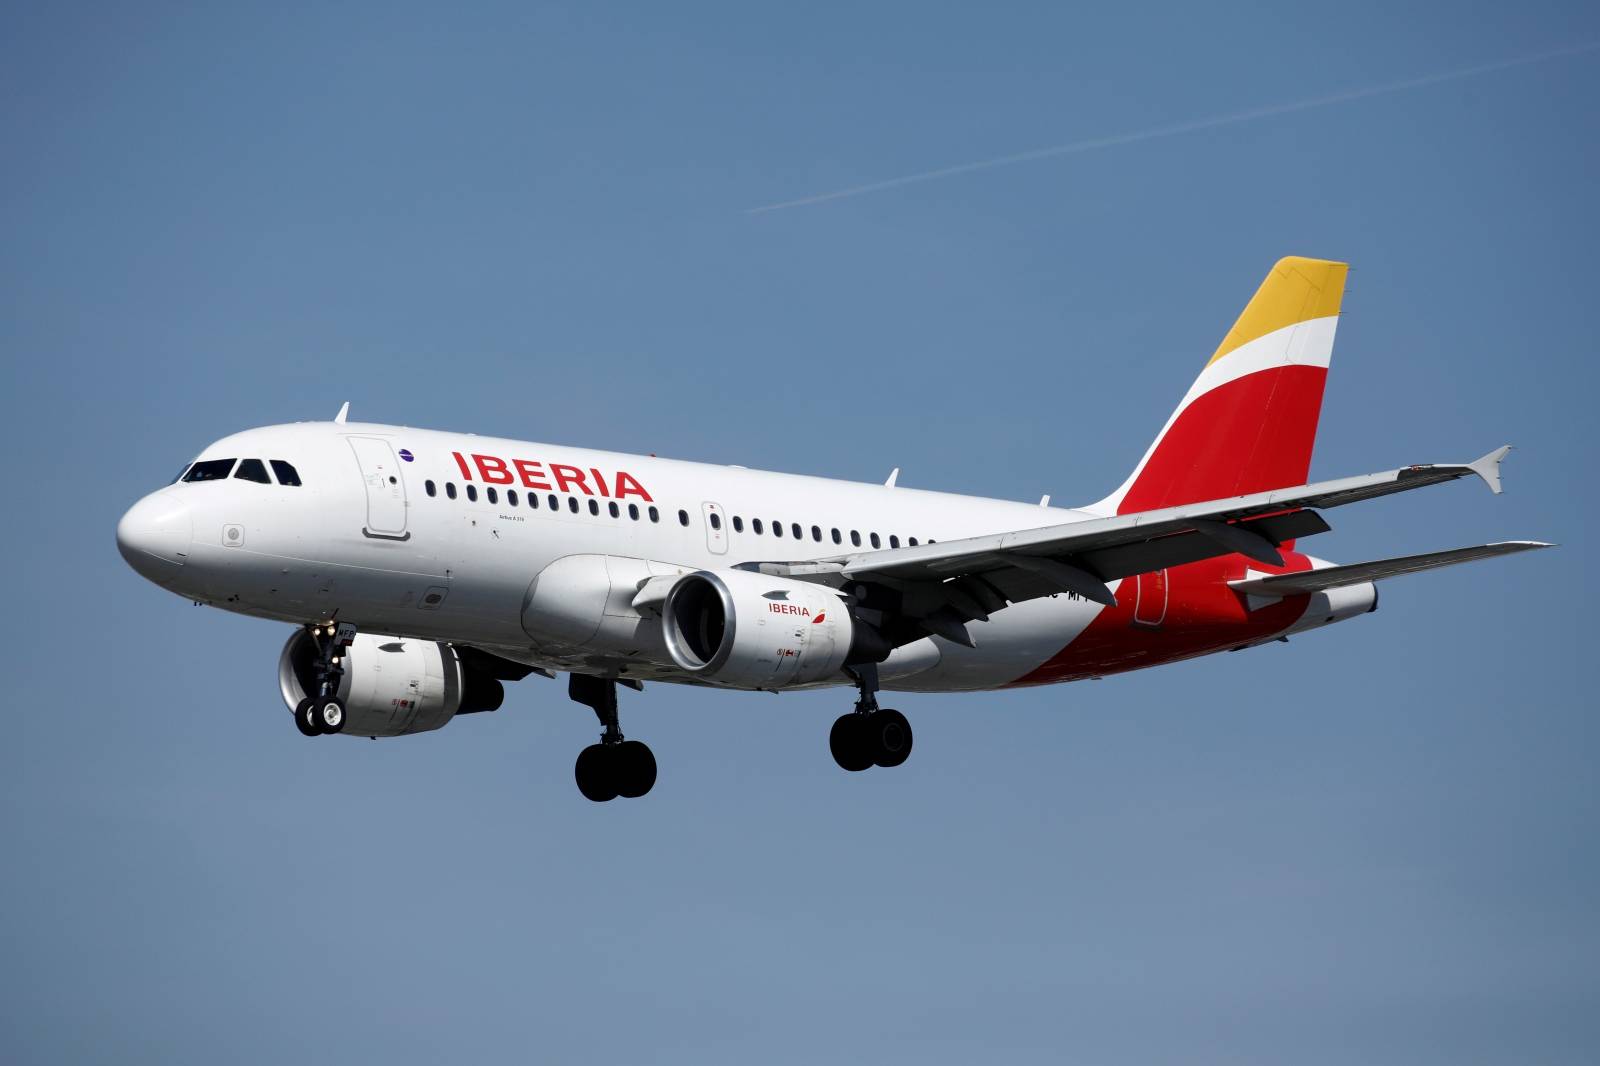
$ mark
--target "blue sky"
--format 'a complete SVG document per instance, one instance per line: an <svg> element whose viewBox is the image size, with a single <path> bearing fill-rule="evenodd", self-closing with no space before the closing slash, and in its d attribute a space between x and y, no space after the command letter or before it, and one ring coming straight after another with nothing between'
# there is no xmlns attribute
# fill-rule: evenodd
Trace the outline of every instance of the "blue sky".
<svg viewBox="0 0 1600 1066"><path fill-rule="evenodd" d="M13 566L0 883L0 1058L18 1062L581 1062L1588 1063L1600 1053L1596 731L1590 687L1595 370L1593 306L1600 53L1581 53L1333 105L754 215L748 209L945 167L1352 91L1600 40L1600 14L1588 5L1154 5L349 5L56 5L7 11L0 37L0 349L12 507L0 533ZM188 606L128 572L112 545L116 517L210 440L246 426L329 417L348 399L357 417L862 479L1019 499L1095 500L1122 479L1273 260L1291 252L1353 263L1313 476L1473 457L1510 440L1504 497L1461 484L1336 512L1310 551L1346 561L1520 536L1565 542L1561 550L1393 582L1375 615L1279 646L1116 679L1017 693L899 698L917 728L917 754L901 770L846 777L827 757L826 730L849 695L624 694L624 726L656 749L662 779L646 802L590 806L570 778L593 718L537 677L513 688L503 711L382 745L299 737L274 691L284 627Z"/></svg>

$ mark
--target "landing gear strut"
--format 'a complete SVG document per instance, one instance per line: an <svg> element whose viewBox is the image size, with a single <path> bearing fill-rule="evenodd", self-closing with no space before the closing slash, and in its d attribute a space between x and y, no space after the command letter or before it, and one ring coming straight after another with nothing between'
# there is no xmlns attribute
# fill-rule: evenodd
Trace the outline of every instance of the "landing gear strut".
<svg viewBox="0 0 1600 1066"><path fill-rule="evenodd" d="M617 797L638 798L648 793L655 783L657 772L655 759L649 747L638 741L626 740L620 730L617 707L617 680L573 673L569 680L569 698L593 709L603 728L600 742L586 747L580 752L575 765L575 779L580 792L591 801L604 802Z"/></svg>
<svg viewBox="0 0 1600 1066"><path fill-rule="evenodd" d="M913 736L909 722L900 711L879 707L876 697L878 686L878 664L869 663L847 668L847 673L856 681L859 694L854 710L836 720L830 733L830 749L837 764L846 771L859 772L872 766L891 767L904 763L912 750Z"/></svg>
<svg viewBox="0 0 1600 1066"><path fill-rule="evenodd" d="M307 631L317 651L314 667L314 682L308 695L297 704L294 713L296 724L303 735L310 736L342 732L347 720L344 703L338 694L344 671L342 663L346 650L355 639L357 628L348 623L307 626Z"/></svg>

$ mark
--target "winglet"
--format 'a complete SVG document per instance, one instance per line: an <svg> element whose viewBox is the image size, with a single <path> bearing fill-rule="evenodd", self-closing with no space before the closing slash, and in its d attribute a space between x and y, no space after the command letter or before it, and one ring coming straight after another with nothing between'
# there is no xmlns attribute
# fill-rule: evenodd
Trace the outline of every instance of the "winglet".
<svg viewBox="0 0 1600 1066"><path fill-rule="evenodd" d="M345 401L333 421L337 424L341 424L345 423L349 412L350 405L350 401Z"/></svg>
<svg viewBox="0 0 1600 1066"><path fill-rule="evenodd" d="M896 485L898 476L900 472L900 468L896 467L892 471L884 483L885 487L894 488Z"/></svg>
<svg viewBox="0 0 1600 1066"><path fill-rule="evenodd" d="M1483 480L1494 494L1501 494L1500 464L1512 447L1511 445L1505 445L1468 464L1468 468Z"/></svg>

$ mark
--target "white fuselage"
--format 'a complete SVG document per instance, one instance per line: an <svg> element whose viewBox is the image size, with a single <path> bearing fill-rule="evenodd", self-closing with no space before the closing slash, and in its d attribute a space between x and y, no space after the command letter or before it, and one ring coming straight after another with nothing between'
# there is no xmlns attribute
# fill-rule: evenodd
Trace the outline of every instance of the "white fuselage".
<svg viewBox="0 0 1600 1066"><path fill-rule="evenodd" d="M303 624L336 617L368 631L479 646L530 665L556 670L616 670L663 680L689 680L667 667L629 669L532 636L522 623L531 583L552 563L576 555L630 559L654 574L725 568L756 561L795 561L918 542L941 541L1088 519L1085 512L1038 505L377 424L303 423L250 430L215 442L195 460L256 458L291 463L300 486L239 479L175 483L135 505L118 529L125 553L144 576L179 594L235 612ZM886 687L929 691L996 688L1022 679L1068 645L1104 608L1063 594L1019 603L969 626L975 649L930 637L898 649L882 669Z"/></svg>

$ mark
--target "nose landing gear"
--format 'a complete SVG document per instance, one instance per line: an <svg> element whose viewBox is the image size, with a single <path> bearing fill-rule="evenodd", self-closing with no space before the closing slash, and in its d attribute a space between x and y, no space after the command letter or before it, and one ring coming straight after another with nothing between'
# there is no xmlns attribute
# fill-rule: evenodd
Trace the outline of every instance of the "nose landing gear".
<svg viewBox="0 0 1600 1066"><path fill-rule="evenodd" d="M307 631L317 651L314 665L314 681L311 694L300 700L294 711L296 726L303 735L313 736L342 732L347 720L345 706L338 693L344 670L342 663L345 651L355 639L357 631L353 624L308 625Z"/></svg>
<svg viewBox="0 0 1600 1066"><path fill-rule="evenodd" d="M657 775L656 761L649 747L641 742L625 739L619 728L617 705L617 679L571 674L569 681L569 698L594 710L603 728L600 742L586 747L580 752L575 765L575 780L580 792L591 801L605 802L617 797L638 798L648 793L654 785Z"/></svg>
<svg viewBox="0 0 1600 1066"><path fill-rule="evenodd" d="M877 701L878 673L876 664L865 664L846 671L856 680L860 695L854 709L836 720L830 732L829 746L836 763L845 771L858 772L873 766L894 767L905 762L912 750L913 734L909 721L897 710L879 707Z"/></svg>

